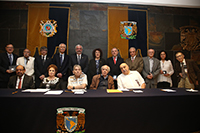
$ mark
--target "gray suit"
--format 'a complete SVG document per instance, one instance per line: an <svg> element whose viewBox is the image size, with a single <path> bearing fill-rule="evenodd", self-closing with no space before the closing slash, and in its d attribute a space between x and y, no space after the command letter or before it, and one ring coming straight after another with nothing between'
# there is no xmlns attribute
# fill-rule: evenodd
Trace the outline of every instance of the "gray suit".
<svg viewBox="0 0 200 133"><path fill-rule="evenodd" d="M148 74L149 72L150 74L150 68L149 57L147 56L148 57L144 57L143 60L144 67L142 73L143 76L145 80L146 86L146 88L156 88L157 84L157 78L161 68L160 65L160 61L157 59L153 57L152 60L153 58L153 63L152 72L151 72L153 76L153 77L154 78L150 79L147 78Z"/></svg>

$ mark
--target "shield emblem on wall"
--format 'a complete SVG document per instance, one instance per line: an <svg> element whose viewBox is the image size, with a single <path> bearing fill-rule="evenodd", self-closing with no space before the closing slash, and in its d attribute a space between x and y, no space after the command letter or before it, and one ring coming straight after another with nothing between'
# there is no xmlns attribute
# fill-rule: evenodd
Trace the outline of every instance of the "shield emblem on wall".
<svg viewBox="0 0 200 133"><path fill-rule="evenodd" d="M77 116L65 116L64 119L65 129L66 127L67 131L71 133L72 132L76 129L77 125Z"/></svg>
<svg viewBox="0 0 200 133"><path fill-rule="evenodd" d="M122 39L136 39L137 33L137 22L131 21L121 21L120 24L120 35Z"/></svg>

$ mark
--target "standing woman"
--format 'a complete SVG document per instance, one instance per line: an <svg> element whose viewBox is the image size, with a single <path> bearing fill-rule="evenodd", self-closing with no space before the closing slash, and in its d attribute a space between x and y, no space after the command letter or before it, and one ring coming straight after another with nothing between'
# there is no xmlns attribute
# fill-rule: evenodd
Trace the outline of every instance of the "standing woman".
<svg viewBox="0 0 200 133"><path fill-rule="evenodd" d="M167 59L167 55L166 51L163 50L159 52L160 58L159 56L161 68L160 72L158 76L157 83L158 81L157 88L165 88L172 87L172 83L171 76L174 72L174 71L171 61Z"/></svg>
<svg viewBox="0 0 200 133"><path fill-rule="evenodd" d="M106 64L105 60L102 58L102 54L103 54L101 49L99 48L95 49L94 49L92 53L93 57L94 58L89 61L88 76L88 85L90 85L92 81L93 76L101 73L101 70L100 70L102 66Z"/></svg>

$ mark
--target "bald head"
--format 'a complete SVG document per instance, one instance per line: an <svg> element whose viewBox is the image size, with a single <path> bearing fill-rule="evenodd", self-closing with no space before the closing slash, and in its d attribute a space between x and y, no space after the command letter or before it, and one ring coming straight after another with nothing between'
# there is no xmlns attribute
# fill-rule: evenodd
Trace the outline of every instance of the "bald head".
<svg viewBox="0 0 200 133"><path fill-rule="evenodd" d="M126 63L122 63L120 66L121 71L124 75L128 75L130 72L129 67Z"/></svg>

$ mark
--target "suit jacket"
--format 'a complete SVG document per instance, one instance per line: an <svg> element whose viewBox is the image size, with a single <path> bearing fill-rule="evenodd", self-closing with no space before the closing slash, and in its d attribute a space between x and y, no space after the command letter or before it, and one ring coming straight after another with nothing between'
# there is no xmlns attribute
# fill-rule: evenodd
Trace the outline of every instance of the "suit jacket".
<svg viewBox="0 0 200 133"><path fill-rule="evenodd" d="M131 71L135 70L139 72L140 74L142 72L143 68L143 58L141 57L135 57L135 60L132 62L131 58L126 59L125 62L129 67L129 68Z"/></svg>
<svg viewBox="0 0 200 133"><path fill-rule="evenodd" d="M191 59L185 59L187 68L187 75L189 79L189 81L195 85L196 83L196 81L200 81L200 70L195 61ZM180 66L180 62L177 62L175 67L176 67L175 71L178 78L178 82L179 82L181 78L179 74L180 73L182 73L182 70Z"/></svg>
<svg viewBox="0 0 200 133"><path fill-rule="evenodd" d="M24 57L20 57L18 58L16 63L17 65L21 65L24 66L26 70L25 73L26 74L29 76L33 76L34 74L34 62L35 58L30 56L29 55L29 59L25 67L25 65L24 59L25 61Z"/></svg>
<svg viewBox="0 0 200 133"><path fill-rule="evenodd" d="M113 57L111 57L107 59L107 64L110 68L110 70L109 75L114 76L112 75L117 75L117 76L121 74L120 65L121 63L125 63L124 62L123 58L119 57L117 57L117 61L115 65L114 62Z"/></svg>
<svg viewBox="0 0 200 133"><path fill-rule="evenodd" d="M96 75L93 77L91 85L90 84L90 89L95 89L95 91L98 87L100 80L101 74L97 74L99 75ZM108 75L108 89L115 89L114 84L114 82L112 76Z"/></svg>
<svg viewBox="0 0 200 133"><path fill-rule="evenodd" d="M150 81L152 83L150 84L155 84L156 86L157 82L157 78L161 68L160 65L160 61L157 59L153 57L152 60L153 58L153 63L152 72L151 72L153 76L153 79L148 79L147 76L149 72L150 74L150 70L149 57L144 57L143 60L143 65L144 63L143 67L144 65L142 73L144 80L145 78L145 82L147 85Z"/></svg>
<svg viewBox="0 0 200 133"><path fill-rule="evenodd" d="M5 53L1 53L0 56L0 81L3 81L8 82L11 75L12 76L16 74L15 72L14 72L10 74L5 71L8 70L10 65L9 58L6 51L6 53ZM11 65L16 65L16 61L18 57L17 55L13 54L13 61Z"/></svg>
<svg viewBox="0 0 200 133"><path fill-rule="evenodd" d="M70 66L71 66L71 60L70 56L65 53L64 60L61 66L60 61L60 53L56 53L53 58L52 63L56 65L58 68L58 72L56 73L62 73L62 79L66 81L68 79Z"/></svg>
<svg viewBox="0 0 200 133"><path fill-rule="evenodd" d="M25 74L24 77L22 85L22 89L26 89L35 88L34 82L33 81L33 77L31 76L29 76ZM8 83L8 88L14 88L15 89L16 88L17 76L18 75L13 75L15 76L10 77L10 79Z"/></svg>
<svg viewBox="0 0 200 133"><path fill-rule="evenodd" d="M84 54L81 54L80 66L81 66L82 71L86 74L88 70L88 56ZM76 64L78 64L77 59L77 54L76 53L71 55L70 54L71 60L71 68L70 66L71 72L73 70L73 66Z"/></svg>
<svg viewBox="0 0 200 133"><path fill-rule="evenodd" d="M42 75L45 75L46 78L48 75L47 69L50 64L52 63L52 59L48 57L47 57L45 62L44 63L43 65L43 59L42 61L41 56L36 56L35 59L34 63L35 75L36 88L39 87L40 84L42 80L41 81L39 77Z"/></svg>
<svg viewBox="0 0 200 133"><path fill-rule="evenodd" d="M88 79L88 81L90 85L93 77L93 76L97 74L96 71L96 63L95 59L91 59L89 63L89 68L88 66L89 71L88 72L88 77L87 75ZM102 58L101 57L99 63L99 67L98 71L99 69L99 75L101 72L101 67L106 64L106 61Z"/></svg>

